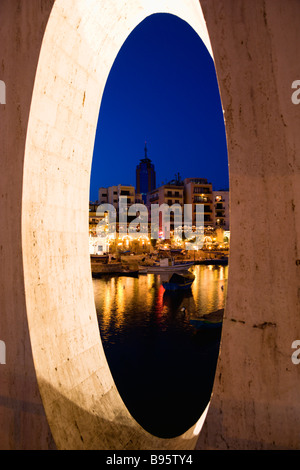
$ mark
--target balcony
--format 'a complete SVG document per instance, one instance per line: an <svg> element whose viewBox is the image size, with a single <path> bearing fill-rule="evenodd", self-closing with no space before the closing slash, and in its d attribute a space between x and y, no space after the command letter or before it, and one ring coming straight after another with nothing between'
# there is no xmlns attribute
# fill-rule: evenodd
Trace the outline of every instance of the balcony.
<svg viewBox="0 0 300 470"><path fill-rule="evenodd" d="M164 197L166 198L181 199L183 198L183 194L181 193L177 193L169 191L168 191L164 193Z"/></svg>
<svg viewBox="0 0 300 470"><path fill-rule="evenodd" d="M194 187L194 189L193 193L196 194L212 194L212 192L210 188L196 187Z"/></svg>
<svg viewBox="0 0 300 470"><path fill-rule="evenodd" d="M216 216L224 217L225 215L225 209L215 209L215 212Z"/></svg>

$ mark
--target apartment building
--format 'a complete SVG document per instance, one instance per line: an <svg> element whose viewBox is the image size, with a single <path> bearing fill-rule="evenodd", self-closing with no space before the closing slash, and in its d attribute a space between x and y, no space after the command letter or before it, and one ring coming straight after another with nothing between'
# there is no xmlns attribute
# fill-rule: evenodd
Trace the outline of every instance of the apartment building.
<svg viewBox="0 0 300 470"><path fill-rule="evenodd" d="M192 221L193 225L196 225L196 206L200 204L204 205L204 227L213 226L214 222L213 213L213 198L212 183L210 183L204 178L185 178L184 181L184 204L192 204Z"/></svg>
<svg viewBox="0 0 300 470"><path fill-rule="evenodd" d="M134 186L128 186L119 184L121 185L115 186L111 186L107 188L101 187L98 193L98 198L99 204L107 203L113 205L117 210L119 206L119 202L121 197L126 198L127 203L128 207L136 203L142 203L143 201L141 195L136 193Z"/></svg>
<svg viewBox="0 0 300 470"><path fill-rule="evenodd" d="M136 189L137 193L141 194L144 203L146 204L147 200L147 194L156 188L156 174L154 165L148 156L147 151L147 145L145 142L145 155L143 159L141 159L139 164L136 168Z"/></svg>
<svg viewBox="0 0 300 470"><path fill-rule="evenodd" d="M214 201L213 205L214 227L217 228L222 228L225 230L229 230L230 226L229 215L229 191L223 190L218 191L213 191L213 201Z"/></svg>

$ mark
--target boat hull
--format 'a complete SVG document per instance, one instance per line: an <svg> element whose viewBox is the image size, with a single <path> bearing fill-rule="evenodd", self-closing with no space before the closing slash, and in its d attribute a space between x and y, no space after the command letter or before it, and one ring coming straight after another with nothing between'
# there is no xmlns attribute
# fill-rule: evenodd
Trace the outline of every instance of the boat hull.
<svg viewBox="0 0 300 470"><path fill-rule="evenodd" d="M190 320L190 324L195 328L198 330L207 329L217 329L222 328L222 321L218 322L211 322L203 320L194 320L196 321Z"/></svg>
<svg viewBox="0 0 300 470"><path fill-rule="evenodd" d="M190 289L191 286L195 278L194 274L188 271L184 273L172 273L171 277L167 275L165 276L170 278L168 279L162 279L162 284L166 291L172 291L185 290Z"/></svg>
<svg viewBox="0 0 300 470"><path fill-rule="evenodd" d="M191 318L190 320L190 324L195 328L200 330L205 329L210 329L221 328L223 323L223 321L224 309L220 309L216 311L209 314L204 315L198 318Z"/></svg>

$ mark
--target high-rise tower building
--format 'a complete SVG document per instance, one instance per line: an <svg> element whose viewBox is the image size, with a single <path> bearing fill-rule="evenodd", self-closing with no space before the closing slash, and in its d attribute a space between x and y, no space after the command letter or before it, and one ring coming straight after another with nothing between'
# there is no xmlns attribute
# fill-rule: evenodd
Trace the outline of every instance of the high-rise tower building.
<svg viewBox="0 0 300 470"><path fill-rule="evenodd" d="M156 174L155 170L154 165L148 157L147 152L147 144L145 141L145 155L143 159L141 159L139 164L136 169L136 193L141 194L145 205L147 201L147 194L155 189L156 189Z"/></svg>

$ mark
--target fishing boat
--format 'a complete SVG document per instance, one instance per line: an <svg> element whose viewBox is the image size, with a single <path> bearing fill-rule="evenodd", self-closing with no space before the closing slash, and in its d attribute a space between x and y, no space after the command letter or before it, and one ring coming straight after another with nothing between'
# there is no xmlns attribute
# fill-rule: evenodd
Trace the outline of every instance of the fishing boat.
<svg viewBox="0 0 300 470"><path fill-rule="evenodd" d="M194 265L194 261L181 263L179 262L175 262L173 258L165 258L160 260L159 264L155 264L151 266L139 266L139 270L140 274L151 273L151 274L167 272L172 272L187 271L190 267Z"/></svg>
<svg viewBox="0 0 300 470"><path fill-rule="evenodd" d="M199 264L210 265L228 265L228 257L223 257L221 258L215 258L202 260Z"/></svg>
<svg viewBox="0 0 300 470"><path fill-rule="evenodd" d="M134 277L138 277L139 271L140 270L132 268L126 267L124 267L118 274L119 276Z"/></svg>
<svg viewBox="0 0 300 470"><path fill-rule="evenodd" d="M106 264L107 264L109 260L109 256L107 255L92 255L91 253L90 257L91 265Z"/></svg>
<svg viewBox="0 0 300 470"><path fill-rule="evenodd" d="M190 318L190 324L196 328L197 329L205 329L220 328L222 327L223 319L224 309L220 309L216 311L208 314L203 315L197 318Z"/></svg>
<svg viewBox="0 0 300 470"><path fill-rule="evenodd" d="M186 290L190 288L195 278L194 274L188 271L185 273L173 273L169 279L168 281L162 281L162 284L165 290L168 291Z"/></svg>
<svg viewBox="0 0 300 470"><path fill-rule="evenodd" d="M138 273L141 274L148 274L148 267L143 267L139 266L139 268Z"/></svg>

